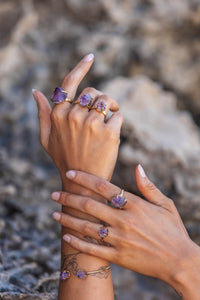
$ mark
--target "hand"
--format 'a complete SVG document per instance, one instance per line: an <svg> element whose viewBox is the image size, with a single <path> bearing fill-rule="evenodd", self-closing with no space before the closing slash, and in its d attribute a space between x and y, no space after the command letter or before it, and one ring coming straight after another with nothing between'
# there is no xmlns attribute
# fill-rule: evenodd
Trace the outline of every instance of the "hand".
<svg viewBox="0 0 200 300"><path fill-rule="evenodd" d="M82 107L78 104L73 105L69 103L56 104L51 108L47 99L41 92L37 91L33 93L38 106L38 112L40 127L41 143L45 149L54 161L59 170L63 182L66 183L66 179L65 174L66 170L73 168L86 171L100 176L109 180L111 178L117 157L120 138L120 130L123 120L122 115L118 111L119 107L116 101L96 89L88 87L82 91L79 97L84 94L89 93L93 99L93 104L98 101L103 101L106 105L106 113L110 110L115 112L105 124L104 119L104 115L95 110L91 110ZM81 60L77 65L63 80L61 87L68 92L68 98L73 100L79 84L90 68L93 62L93 55L88 55Z"/></svg>
<svg viewBox="0 0 200 300"><path fill-rule="evenodd" d="M147 201L139 197L127 192L124 194L127 200L126 206L120 210L98 202L88 197L66 193L61 193L58 202L68 207L72 207L97 218L100 220L109 224L108 231L109 235L105 239L111 246L109 247L101 245L92 244L73 235L69 234L63 237L67 242L75 248L83 252L99 257L104 258L114 263L140 273L162 279L167 282L178 291L180 295L184 295L184 299L197 299L199 298L185 296L188 292L185 282L190 282L191 288L197 280L197 289L199 285L198 280L194 278L194 274L198 276L198 272L200 265L200 251L198 246L192 242L188 235L179 215L173 201L162 194L149 180L146 176L140 164L135 171L135 175L138 188ZM121 189L105 180L92 175L77 171L69 171L66 176L78 184L95 192L110 201L113 196L120 193ZM79 219L66 214L61 213L59 220L60 223L85 235L98 239L98 231L101 225L96 223ZM188 278L187 270L192 280Z"/></svg>

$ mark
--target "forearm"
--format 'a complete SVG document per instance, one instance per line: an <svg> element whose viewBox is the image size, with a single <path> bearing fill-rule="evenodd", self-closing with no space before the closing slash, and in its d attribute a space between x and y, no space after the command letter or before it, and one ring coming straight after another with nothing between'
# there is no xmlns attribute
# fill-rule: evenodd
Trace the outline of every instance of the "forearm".
<svg viewBox="0 0 200 300"><path fill-rule="evenodd" d="M113 288L111 271L108 271L100 277L98 275L94 276L89 276L85 279L80 279L73 275L69 279L60 282L59 293L58 300L69 299L85 299L90 300L95 298L96 300L101 299L110 300L114 299L113 292ZM78 269L82 269L88 271L98 270L101 266L110 266L108 261L81 253L81 254L77 256ZM105 202L104 199L99 197L93 193L83 188L78 185L73 184L65 179L63 185L63 191L71 192L84 195L91 195L100 201ZM76 249L72 248L62 239L61 244L61 249L62 253L61 258L61 264L65 256L69 254L78 252ZM64 206L62 206L62 211L70 213L71 215L79 217L83 219L90 220L96 220L91 217L76 210L67 208ZM62 226L62 236L67 233L74 232ZM79 235L82 239L84 236L76 232L76 235Z"/></svg>

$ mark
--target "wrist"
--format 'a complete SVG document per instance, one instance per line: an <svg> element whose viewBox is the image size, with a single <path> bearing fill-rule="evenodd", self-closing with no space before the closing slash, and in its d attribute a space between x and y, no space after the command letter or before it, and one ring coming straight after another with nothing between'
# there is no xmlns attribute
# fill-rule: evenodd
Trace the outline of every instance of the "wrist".
<svg viewBox="0 0 200 300"><path fill-rule="evenodd" d="M179 257L175 260L174 265L174 269L172 273L168 282L177 292L181 296L183 300L199 300L199 294L200 278L199 274L200 266L200 247L191 240L190 239L188 245L184 247L183 254L181 248L179 249L180 253ZM181 255L182 252L182 257Z"/></svg>

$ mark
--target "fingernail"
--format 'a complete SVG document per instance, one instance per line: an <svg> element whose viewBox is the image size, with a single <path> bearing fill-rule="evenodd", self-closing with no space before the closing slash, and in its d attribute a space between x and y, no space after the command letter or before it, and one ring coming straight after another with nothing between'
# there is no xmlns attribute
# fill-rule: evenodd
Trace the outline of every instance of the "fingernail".
<svg viewBox="0 0 200 300"><path fill-rule="evenodd" d="M94 59L94 55L95 54L91 53L89 54L82 59L84 60L82 61L89 62Z"/></svg>
<svg viewBox="0 0 200 300"><path fill-rule="evenodd" d="M33 88L32 91L33 94L36 90L37 92L37 90Z"/></svg>
<svg viewBox="0 0 200 300"><path fill-rule="evenodd" d="M71 170L67 172L66 173L66 177L70 179L73 179L75 177L76 173L77 172Z"/></svg>
<svg viewBox="0 0 200 300"><path fill-rule="evenodd" d="M63 238L65 241L69 243L71 241L71 237L67 235L64 235Z"/></svg>
<svg viewBox="0 0 200 300"><path fill-rule="evenodd" d="M58 201L60 197L60 193L58 192L53 192L51 195L51 197L53 200Z"/></svg>
<svg viewBox="0 0 200 300"><path fill-rule="evenodd" d="M61 214L57 212L54 212L52 216L53 216L53 218L57 221L59 221L61 217Z"/></svg>
<svg viewBox="0 0 200 300"><path fill-rule="evenodd" d="M145 172L142 166L139 164L138 167L139 172L141 176L141 177L145 178L146 176Z"/></svg>

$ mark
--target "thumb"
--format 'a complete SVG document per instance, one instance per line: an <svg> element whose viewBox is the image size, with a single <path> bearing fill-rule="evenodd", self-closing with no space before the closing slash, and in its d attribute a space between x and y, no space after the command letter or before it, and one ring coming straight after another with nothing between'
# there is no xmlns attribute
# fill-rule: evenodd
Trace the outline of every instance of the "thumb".
<svg viewBox="0 0 200 300"><path fill-rule="evenodd" d="M40 130L40 140L41 144L47 152L48 148L48 143L51 127L51 119L50 121L51 108L49 103L46 97L39 91L32 89L33 96L37 104L38 111L38 115Z"/></svg>
<svg viewBox="0 0 200 300"><path fill-rule="evenodd" d="M136 167L135 171L135 175L137 186L139 190L146 199L150 202L158 206L161 206L169 210L171 203L173 203L174 202L163 194L161 192L148 178L145 173L144 170L140 164Z"/></svg>

